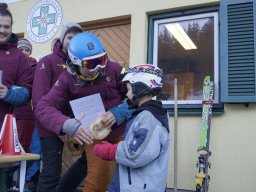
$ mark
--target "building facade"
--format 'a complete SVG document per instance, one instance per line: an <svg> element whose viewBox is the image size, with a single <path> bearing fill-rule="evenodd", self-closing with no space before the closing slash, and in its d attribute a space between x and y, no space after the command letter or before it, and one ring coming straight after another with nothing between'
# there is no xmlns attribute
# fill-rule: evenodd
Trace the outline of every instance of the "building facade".
<svg viewBox="0 0 256 192"><path fill-rule="evenodd" d="M62 25L71 21L79 23L87 31L97 34L102 41L111 59L119 62L125 67L143 63L149 63L160 66L164 71L164 88L158 99L162 100L170 114L171 136L171 145L169 168L168 187L173 189L174 163L173 153L174 103L173 79L177 79L178 83L178 157L178 189L195 190L195 176L197 172L196 164L198 157L197 148L200 144L202 85L202 81L205 75L211 75L215 88L215 92L211 130L210 149L212 153L210 158L211 166L209 173L211 177L209 192L234 192L239 191L254 192L254 178L256 178L256 152L254 148L256 144L256 127L253 120L256 113L255 55L256 51L256 2L252 0L160 0L121 1L111 0L107 1L97 0L92 1L84 0L71 1L67 0L26 0L8 4L14 19L13 32L32 41L33 47L33 56L39 59L50 52L51 42L54 38L59 37Z"/></svg>

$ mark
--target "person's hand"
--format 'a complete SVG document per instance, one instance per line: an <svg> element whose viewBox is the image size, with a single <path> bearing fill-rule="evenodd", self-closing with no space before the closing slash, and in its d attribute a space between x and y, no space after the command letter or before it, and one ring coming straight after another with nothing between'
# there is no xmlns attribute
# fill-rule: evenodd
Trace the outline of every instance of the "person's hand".
<svg viewBox="0 0 256 192"><path fill-rule="evenodd" d="M74 136L73 137L74 140L76 141L81 145L83 145L83 143L90 144L94 143L93 142L93 138L89 131L88 131L82 126L80 126L77 130Z"/></svg>
<svg viewBox="0 0 256 192"><path fill-rule="evenodd" d="M93 148L93 150L94 154L104 160L115 160L115 156L117 148L117 144L112 144L106 141L102 141L102 143L100 144L96 144Z"/></svg>
<svg viewBox="0 0 256 192"><path fill-rule="evenodd" d="M109 111L105 113L101 116L103 116L107 117L103 119L105 120L102 120L103 126L106 127L111 127L115 122L116 124L116 120L114 114Z"/></svg>
<svg viewBox="0 0 256 192"><path fill-rule="evenodd" d="M89 130L91 134L95 140L102 140L108 136L111 131L111 129L112 125L116 122L115 119L114 115L109 111L102 115L97 119L90 125Z"/></svg>
<svg viewBox="0 0 256 192"><path fill-rule="evenodd" d="M2 99L7 95L8 89L5 85L1 84L0 85L0 99Z"/></svg>

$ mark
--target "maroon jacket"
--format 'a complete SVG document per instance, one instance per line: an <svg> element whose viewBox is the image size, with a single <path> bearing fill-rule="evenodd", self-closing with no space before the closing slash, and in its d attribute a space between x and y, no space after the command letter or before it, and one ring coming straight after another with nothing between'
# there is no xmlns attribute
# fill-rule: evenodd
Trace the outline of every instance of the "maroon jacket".
<svg viewBox="0 0 256 192"><path fill-rule="evenodd" d="M36 116L40 122L48 128L48 132L43 136L52 135L59 135L65 121L73 116L70 105L69 106L69 101L98 93L100 93L106 112L111 108L116 106L121 103L126 90L123 84L121 84L119 77L120 77L121 67L119 64L109 61L108 62L104 70L105 74L99 77L91 83L87 85L83 86L79 86L76 80L72 75L67 72L61 74L58 80L55 85L47 95L42 98L39 102L37 106L36 112ZM123 127L118 128L113 126L110 134L107 139L111 139L116 137L122 135L124 130Z"/></svg>
<svg viewBox="0 0 256 192"><path fill-rule="evenodd" d="M18 119L33 119L31 120L35 119L35 116L31 100L29 100L26 104L19 106L15 106L13 111L13 115L14 113L16 117ZM36 59L32 57L28 57L33 74L34 74L34 71L37 63Z"/></svg>
<svg viewBox="0 0 256 192"><path fill-rule="evenodd" d="M8 87L14 85L26 88L31 94L31 92L33 76L31 69L30 64L27 58L17 47L18 38L17 35L13 34L7 44L1 44L0 47L0 70L4 71L3 72L3 75L2 84ZM13 105L4 101L0 99L0 129L1 129L5 114L10 113L11 113L13 109Z"/></svg>
<svg viewBox="0 0 256 192"><path fill-rule="evenodd" d="M68 54L63 52L62 49L60 41L58 40L54 45L53 53L50 54L42 58L38 63L35 70L33 85L32 94L32 101L34 109L36 109L38 101L50 90L58 78L60 74L64 71L66 71L66 66L65 64L68 57ZM47 133L47 128L46 128L36 120L36 127L38 128L38 132L39 136L44 136L45 134L45 130Z"/></svg>

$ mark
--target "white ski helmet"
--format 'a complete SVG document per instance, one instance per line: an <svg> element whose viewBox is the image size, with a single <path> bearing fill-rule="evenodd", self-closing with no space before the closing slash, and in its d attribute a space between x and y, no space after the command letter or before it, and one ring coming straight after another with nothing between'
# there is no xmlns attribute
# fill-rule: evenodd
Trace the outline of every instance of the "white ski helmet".
<svg viewBox="0 0 256 192"><path fill-rule="evenodd" d="M123 79L122 82L129 82L131 85L134 98L139 98L145 95L146 95L150 94L154 96L158 94L161 90L163 84L162 83L162 79L163 73L161 69L150 64L142 64L129 68L127 68Z"/></svg>

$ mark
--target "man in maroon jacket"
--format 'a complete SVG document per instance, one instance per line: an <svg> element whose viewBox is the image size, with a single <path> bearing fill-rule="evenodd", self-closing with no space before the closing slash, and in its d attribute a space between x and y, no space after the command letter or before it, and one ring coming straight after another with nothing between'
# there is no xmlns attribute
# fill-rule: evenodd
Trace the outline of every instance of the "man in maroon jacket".
<svg viewBox="0 0 256 192"><path fill-rule="evenodd" d="M1 73L0 82L0 128L1 130L5 115L12 112L15 105L21 105L28 101L31 95L32 79L32 73L30 65L28 60L26 56L17 48L18 36L12 32L12 27L13 21L11 12L9 11L6 3L0 3L0 69ZM6 186L7 190L13 187L12 178L13 170L7 170L5 188Z"/></svg>
<svg viewBox="0 0 256 192"><path fill-rule="evenodd" d="M0 3L0 71L2 71L2 76L0 80L0 129L1 129L4 118L7 113L12 113L13 107L15 105L20 105L24 103L29 100L31 94L32 80L32 73L31 69L30 64L26 56L17 48L18 36L12 32L12 26L13 22L11 14L6 3Z"/></svg>
<svg viewBox="0 0 256 192"><path fill-rule="evenodd" d="M66 70L66 62L68 58L68 46L69 42L75 34L82 32L81 26L75 23L71 22L63 26L60 38L54 43L53 52L50 54L42 58L38 63L36 67L33 84L32 99L34 108L36 109L38 101L49 91L54 84L61 73ZM55 191L60 179L62 162L62 155L63 143L58 136L51 131L52 127L47 125L42 125L36 118L36 126L38 130L38 134L40 138L42 154L42 160L43 164L42 171L40 175L37 187L37 191L48 192ZM53 151L48 149L54 146ZM84 178L84 174L82 178Z"/></svg>
<svg viewBox="0 0 256 192"><path fill-rule="evenodd" d="M126 91L125 86L121 84L119 77L120 77L122 67L117 63L113 62L109 60L101 42L96 36L90 33L80 33L71 40L68 51L69 55L71 61L68 62L68 71L61 74L58 80L48 94L43 97L38 103L36 111L36 116L43 125L48 125L48 130L57 136L59 135L66 134L71 136L80 144L85 143L86 145L87 168L88 172L85 184L84 192L105 192L110 179L109 171L111 170L110 167L109 162L102 160L94 155L92 151L92 146L100 142L95 140L91 146L92 140L90 134L81 124L81 122L73 117L72 112L70 108L69 101L94 94L99 93L106 111L120 104ZM117 142L123 134L124 130L124 125L117 126L116 124L110 128L113 129L105 140L113 143ZM53 146L47 150L53 151L57 146Z"/></svg>

